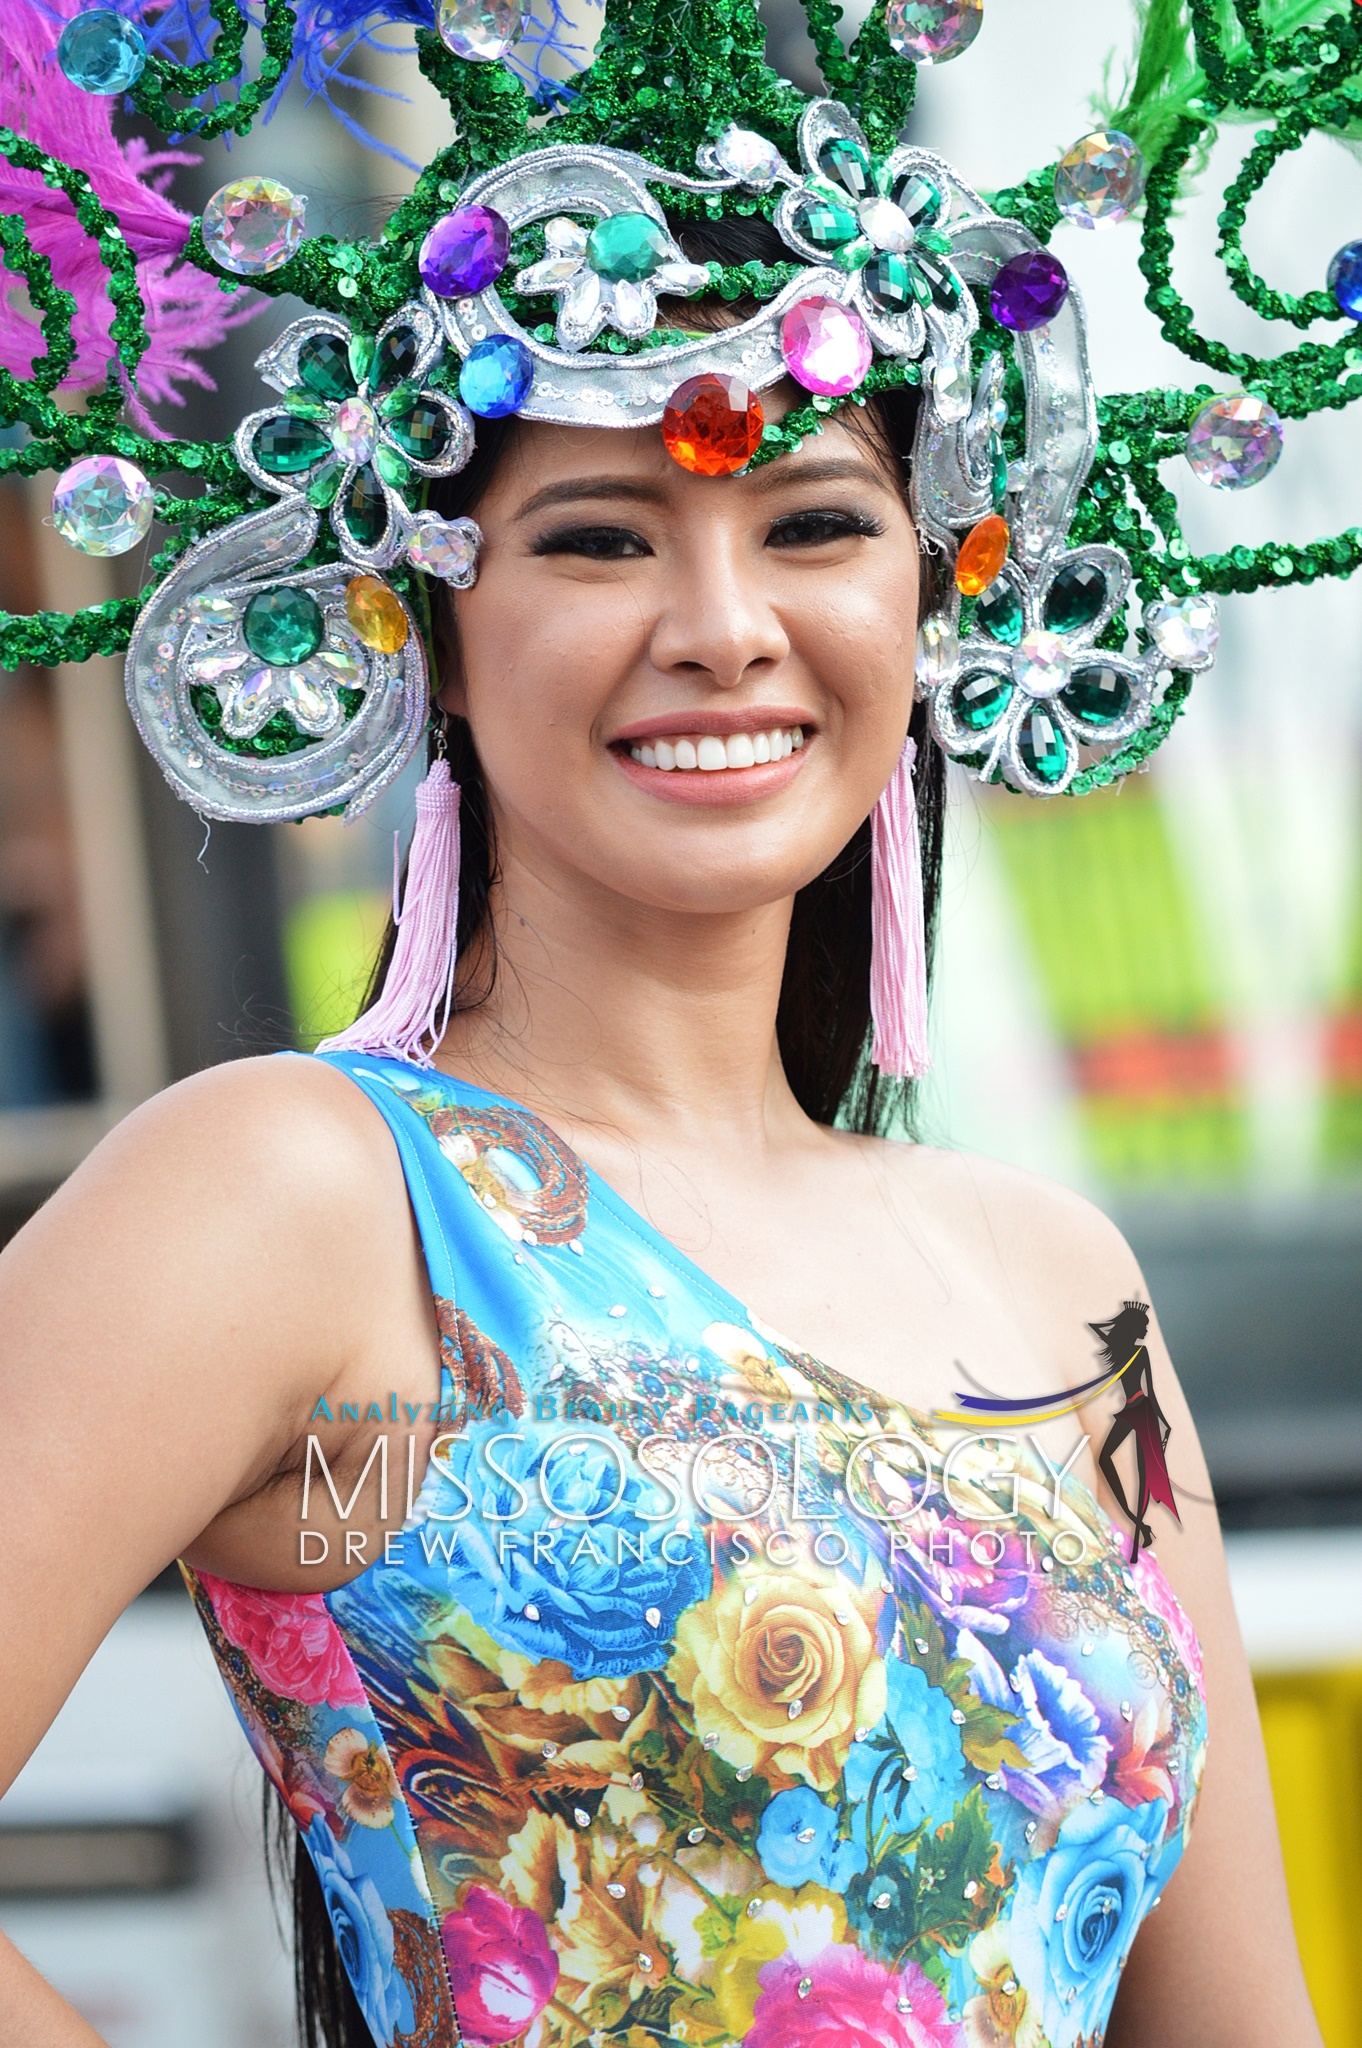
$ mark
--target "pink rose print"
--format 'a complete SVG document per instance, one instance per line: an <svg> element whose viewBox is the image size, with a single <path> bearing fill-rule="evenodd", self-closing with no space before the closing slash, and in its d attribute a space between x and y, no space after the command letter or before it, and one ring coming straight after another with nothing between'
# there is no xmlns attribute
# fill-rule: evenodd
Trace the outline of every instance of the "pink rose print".
<svg viewBox="0 0 1362 2048"><path fill-rule="evenodd" d="M787 1955L762 1967L757 1978L762 1987L755 2006L753 2023L743 2039L743 2048L963 2048L961 2028L947 2020L944 2003L937 1989L916 1965L907 1964L895 1975L853 1948L834 1944L808 1964Z"/></svg>
<svg viewBox="0 0 1362 2048"><path fill-rule="evenodd" d="M1130 1569L1138 1597L1167 1624L1183 1663L1199 1694L1204 1695L1204 1675L1199 1643L1191 1623L1154 1558L1147 1553L1143 1553Z"/></svg>
<svg viewBox="0 0 1362 2048"><path fill-rule="evenodd" d="M468 2048L487 2048L518 2039L542 2010L555 1989L559 1972L558 1958L549 1947L543 1923L534 1911L516 1906L483 1886L472 1886L460 1908L445 1917L441 1930L458 2019Z"/></svg>
<svg viewBox="0 0 1362 2048"><path fill-rule="evenodd" d="M205 1572L197 1575L210 1600L226 1637L245 1653L265 1686L276 1695L308 1705L325 1705L335 1708L369 1704L349 1652L320 1595L287 1594L234 1585Z"/></svg>

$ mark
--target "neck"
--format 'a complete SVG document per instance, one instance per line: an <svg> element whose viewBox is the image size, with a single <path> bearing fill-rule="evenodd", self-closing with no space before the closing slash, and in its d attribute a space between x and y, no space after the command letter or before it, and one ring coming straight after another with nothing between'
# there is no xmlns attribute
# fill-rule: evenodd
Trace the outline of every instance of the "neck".
<svg viewBox="0 0 1362 2048"><path fill-rule="evenodd" d="M801 1115L779 1063L775 1026L792 904L789 899L737 913L695 914L641 905L574 879L570 890L511 856L507 858L493 904L497 972L488 1001L454 1017L436 1058L439 1066L589 1129L649 1148L660 1143L672 1152L763 1145Z"/></svg>

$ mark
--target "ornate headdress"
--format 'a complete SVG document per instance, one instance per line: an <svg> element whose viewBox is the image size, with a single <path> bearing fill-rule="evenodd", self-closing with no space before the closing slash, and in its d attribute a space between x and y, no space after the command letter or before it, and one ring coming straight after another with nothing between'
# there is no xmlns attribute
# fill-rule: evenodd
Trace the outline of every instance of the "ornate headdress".
<svg viewBox="0 0 1362 2048"><path fill-rule="evenodd" d="M134 547L157 517L170 531L143 599L3 621L0 660L54 662L127 647L127 696L143 737L174 788L207 817L272 820L363 809L404 765L428 720L426 578L466 587L476 574L477 527L429 509L430 486L467 463L481 417L659 428L670 452L689 469L718 476L779 456L842 404L906 386L920 393L911 486L918 528L951 573L921 633L917 678L934 740L975 775L1038 797L1080 792L1135 769L1165 737L1217 642L1215 593L1350 572L1362 558L1362 535L1193 557L1158 464L1180 454L1212 485L1238 489L1267 473L1281 449L1283 422L1362 394L1362 242L1338 252L1321 289L1293 299L1258 280L1239 242L1247 205L1281 155L1316 130L1348 136L1362 114L1362 12L1301 0L1142 0L1143 41L1130 94L1056 163L985 200L940 159L902 139L919 64L956 58L979 32L983 0L878 0L848 51L831 0L802 0L829 96L811 100L767 66L754 0L610 0L594 61L567 84L547 75L568 34L560 11L527 23L516 0L264 1L256 77L242 71L247 11L234 0L142 0L76 13L68 0L8 0L0 149L11 209L0 224L4 263L40 314L43 355L31 320L0 321L0 406L21 433L0 455L11 471L58 471L53 519L73 545L107 555ZM420 65L453 114L453 136L371 242L304 235L304 201L265 175L235 178L191 225L145 187L110 137L108 107L119 94L176 140L244 134L296 70L324 89L353 36L384 21L416 21ZM1098 230L1138 211L1147 302L1175 346L1237 386L1093 396L1079 297L1045 242L1062 217ZM1269 319L1350 322L1341 339L1260 360L1201 336L1170 278L1172 208L1220 120L1266 120L1226 196L1220 251L1235 295ZM223 444L158 439L140 405L188 371L174 341L217 339L245 282L311 306L258 360L274 398ZM734 265L686 260L683 225L738 216L770 221L784 260ZM758 310L702 336L659 326L659 301L708 295ZM789 377L808 397L777 423L764 418L760 394ZM95 252L104 331L89 336ZM187 474L201 487L190 497L151 480ZM83 412L58 399L74 378L87 390Z"/></svg>

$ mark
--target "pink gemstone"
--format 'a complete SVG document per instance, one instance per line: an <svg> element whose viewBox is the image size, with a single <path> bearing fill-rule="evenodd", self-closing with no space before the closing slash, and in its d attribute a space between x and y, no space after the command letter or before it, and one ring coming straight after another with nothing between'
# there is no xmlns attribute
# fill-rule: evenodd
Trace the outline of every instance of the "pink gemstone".
<svg viewBox="0 0 1362 2048"><path fill-rule="evenodd" d="M815 297L798 302L785 314L781 327L781 351L790 374L805 388L817 394L833 397L847 396L861 384L872 362L872 344L859 314L829 299Z"/></svg>

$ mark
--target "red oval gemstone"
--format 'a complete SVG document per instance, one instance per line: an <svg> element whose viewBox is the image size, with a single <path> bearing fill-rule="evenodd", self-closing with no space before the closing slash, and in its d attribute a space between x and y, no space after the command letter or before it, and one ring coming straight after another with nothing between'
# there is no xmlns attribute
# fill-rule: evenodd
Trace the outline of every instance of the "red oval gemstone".
<svg viewBox="0 0 1362 2048"><path fill-rule="evenodd" d="M957 588L964 595L979 596L996 580L1007 558L1010 544L1010 532L1006 522L999 514L988 514L970 531L960 546L955 577Z"/></svg>
<svg viewBox="0 0 1362 2048"><path fill-rule="evenodd" d="M761 444L765 417L759 399L737 378L705 372L682 383L669 399L662 421L662 436L669 453L682 467L694 473L711 476L731 474L744 467Z"/></svg>

